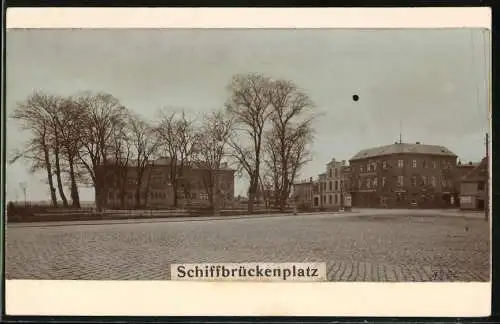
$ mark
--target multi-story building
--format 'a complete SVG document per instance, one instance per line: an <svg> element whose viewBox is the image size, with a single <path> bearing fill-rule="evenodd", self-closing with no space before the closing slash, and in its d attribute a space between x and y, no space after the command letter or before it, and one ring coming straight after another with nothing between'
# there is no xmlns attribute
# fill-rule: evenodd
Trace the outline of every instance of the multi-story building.
<svg viewBox="0 0 500 324"><path fill-rule="evenodd" d="M341 161L337 161L333 158L326 166L327 170L326 174L325 191L325 197L324 202L322 206L328 208L339 208L343 205L345 194L349 193L345 191L346 173L345 171L347 166L345 160Z"/></svg>
<svg viewBox="0 0 500 324"><path fill-rule="evenodd" d="M160 158L147 164L142 173L140 184L138 184L138 176L139 168L131 164L120 167L111 164L106 167L107 193L106 206L111 208L120 207L144 207L165 208L174 206L174 190L170 176L172 166L168 158ZM234 197L234 170L229 168L224 163L221 168L215 172L209 172L206 168L195 167L183 168L182 175L178 180L177 192L178 204L183 205L188 204L209 205L209 189L213 192L219 190L220 203L223 207L233 203ZM139 203L136 196L139 185Z"/></svg>
<svg viewBox="0 0 500 324"><path fill-rule="evenodd" d="M314 187L316 184L311 177L308 181L303 181L294 183L293 188L293 199L297 207L297 208L306 210L314 208L313 207Z"/></svg>
<svg viewBox="0 0 500 324"><path fill-rule="evenodd" d="M434 145L426 145L418 142L414 144L406 143L395 143L390 145L362 150L350 160L351 172L351 181L352 203L354 207L419 207L423 208L442 207L448 207L453 204L453 200L458 198L458 194L455 189L457 156L446 147Z"/></svg>
<svg viewBox="0 0 500 324"><path fill-rule="evenodd" d="M313 204L315 208L321 208L325 205L326 199L326 180L327 178L326 173L322 173L318 175L318 179L313 187L313 191L314 197L313 195L314 204Z"/></svg>
<svg viewBox="0 0 500 324"><path fill-rule="evenodd" d="M486 157L482 161L467 174L462 177L460 183L461 188L460 193L460 209L472 209L483 210L488 208L488 198L487 186L486 184L489 176L488 171L488 161Z"/></svg>
<svg viewBox="0 0 500 324"><path fill-rule="evenodd" d="M454 191L460 193L461 191L461 179L468 174L473 170L480 164L478 163L469 162L467 163L463 163L459 160L457 164L455 175L456 182L455 180L454 185L455 186ZM460 196L459 199L455 200L454 203L455 203L456 207L460 207Z"/></svg>
<svg viewBox="0 0 500 324"><path fill-rule="evenodd" d="M312 177L309 181L298 182L294 184L294 192L295 200L298 205L302 205L309 208L332 209L337 209L342 208L346 196L350 194L349 180L350 168L346 163L346 161L337 161L333 158L326 166L326 172L319 174L317 180L313 181Z"/></svg>

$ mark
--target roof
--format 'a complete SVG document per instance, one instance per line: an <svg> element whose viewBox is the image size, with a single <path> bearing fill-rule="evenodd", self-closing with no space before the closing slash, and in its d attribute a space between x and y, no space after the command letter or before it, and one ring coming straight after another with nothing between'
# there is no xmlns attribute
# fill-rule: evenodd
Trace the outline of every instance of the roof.
<svg viewBox="0 0 500 324"><path fill-rule="evenodd" d="M464 176L461 179L462 182L472 182L483 181L488 177L487 168L488 162L486 157L482 159L482 161L476 167Z"/></svg>
<svg viewBox="0 0 500 324"><path fill-rule="evenodd" d="M472 163L463 164L465 163L459 164L457 164L457 168L472 168L470 169L477 167L480 163L481 162L474 163L470 162Z"/></svg>
<svg viewBox="0 0 500 324"><path fill-rule="evenodd" d="M161 166L166 167L170 166L172 162L172 159L167 157L160 157L155 160L151 160L147 161L148 165L157 167ZM194 160L188 168L195 170L200 170L209 169L203 165L203 163L198 163ZM122 161L123 165L125 164L130 167L137 167L137 161L135 158L131 158L127 161ZM230 171L235 172L236 170L228 166L227 162L222 162L219 171ZM118 161L115 159L109 159L108 162L112 168L113 161Z"/></svg>
<svg viewBox="0 0 500 324"><path fill-rule="evenodd" d="M397 154L418 154L428 155L445 156L454 157L458 156L444 146L421 144L399 143L394 144L361 150L349 161L371 158L388 155Z"/></svg>

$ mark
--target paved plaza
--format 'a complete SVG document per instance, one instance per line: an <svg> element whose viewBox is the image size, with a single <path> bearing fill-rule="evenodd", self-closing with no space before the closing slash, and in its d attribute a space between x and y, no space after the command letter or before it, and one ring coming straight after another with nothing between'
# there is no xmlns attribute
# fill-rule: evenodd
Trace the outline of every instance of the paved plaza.
<svg viewBox="0 0 500 324"><path fill-rule="evenodd" d="M169 279L170 263L182 263L285 262L326 262L329 281L488 281L490 253L489 224L481 217L451 217L438 211L423 213L416 211L372 211L367 210L355 213L291 215L222 219L122 221L85 223L25 224L8 224L6 232L6 279L78 279L101 280L156 280Z"/></svg>

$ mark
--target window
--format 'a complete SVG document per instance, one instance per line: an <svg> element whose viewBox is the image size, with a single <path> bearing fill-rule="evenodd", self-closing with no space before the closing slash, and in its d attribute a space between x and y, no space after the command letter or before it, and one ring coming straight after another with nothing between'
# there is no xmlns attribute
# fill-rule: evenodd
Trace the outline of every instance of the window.
<svg viewBox="0 0 500 324"><path fill-rule="evenodd" d="M411 178L412 187L413 186L417 186L417 176L415 175L414 174Z"/></svg>
<svg viewBox="0 0 500 324"><path fill-rule="evenodd" d="M362 188L362 181L360 178L358 181L358 188Z"/></svg>
<svg viewBox="0 0 500 324"><path fill-rule="evenodd" d="M437 162L438 161L434 160L432 162L432 168L436 169L437 167Z"/></svg>
<svg viewBox="0 0 500 324"><path fill-rule="evenodd" d="M382 163L382 167L383 169L387 169L387 161L384 160Z"/></svg>
<svg viewBox="0 0 500 324"><path fill-rule="evenodd" d="M368 177L368 179L366 179L366 184L367 188L370 188L371 186L371 181Z"/></svg>
<svg viewBox="0 0 500 324"><path fill-rule="evenodd" d="M377 163L375 161L372 165L372 171L376 171L377 167Z"/></svg>
<svg viewBox="0 0 500 324"><path fill-rule="evenodd" d="M423 168L427 168L427 164L425 158L422 162L422 166Z"/></svg>
<svg viewBox="0 0 500 324"><path fill-rule="evenodd" d="M428 184L428 177L426 176L422 176L422 184L425 186L429 185Z"/></svg>
<svg viewBox="0 0 500 324"><path fill-rule="evenodd" d="M335 204L338 204L338 194L335 194Z"/></svg>
<svg viewBox="0 0 500 324"><path fill-rule="evenodd" d="M441 186L444 188L448 187L447 186L447 182L445 177L443 176L442 175L441 182Z"/></svg>
<svg viewBox="0 0 500 324"><path fill-rule="evenodd" d="M485 186L485 183L483 182L478 182L477 186L477 190L479 191L483 191Z"/></svg>
<svg viewBox="0 0 500 324"><path fill-rule="evenodd" d="M333 189L332 190L333 185L332 187L332 181L329 181L329 190L332 191Z"/></svg>
<svg viewBox="0 0 500 324"><path fill-rule="evenodd" d="M340 188L343 188L343 180L340 180Z"/></svg>
<svg viewBox="0 0 500 324"><path fill-rule="evenodd" d="M196 193L192 193L191 196L192 199L196 199L197 197Z"/></svg>
<svg viewBox="0 0 500 324"><path fill-rule="evenodd" d="M432 187L434 187L435 189L436 185L436 178L437 177L433 176L431 178L431 183Z"/></svg>
<svg viewBox="0 0 500 324"><path fill-rule="evenodd" d="M335 177L338 177L338 169L335 169Z"/></svg>
<svg viewBox="0 0 500 324"><path fill-rule="evenodd" d="M364 171L364 169L362 165L360 167L360 172L363 173Z"/></svg>
<svg viewBox="0 0 500 324"><path fill-rule="evenodd" d="M398 159L398 168L403 168L404 166L404 160L400 159L399 161Z"/></svg>
<svg viewBox="0 0 500 324"><path fill-rule="evenodd" d="M329 204L332 204L332 195L329 195Z"/></svg>
<svg viewBox="0 0 500 324"><path fill-rule="evenodd" d="M375 178L373 180L373 186L374 188L378 187L378 180L379 179Z"/></svg>
<svg viewBox="0 0 500 324"><path fill-rule="evenodd" d="M412 168L416 168L417 166L417 160L414 159L412 162Z"/></svg>
<svg viewBox="0 0 500 324"><path fill-rule="evenodd" d="M398 176L397 180L398 182L398 186L402 187L404 184L404 177L402 176Z"/></svg>
<svg viewBox="0 0 500 324"><path fill-rule="evenodd" d="M329 172L329 176L331 179L332 175L332 169L330 169Z"/></svg>
<svg viewBox="0 0 500 324"><path fill-rule="evenodd" d="M465 204L471 204L472 202L472 197L470 196L461 196L460 199L460 203Z"/></svg>
<svg viewBox="0 0 500 324"><path fill-rule="evenodd" d="M382 187L385 187L386 185L386 177L382 177Z"/></svg>
<svg viewBox="0 0 500 324"><path fill-rule="evenodd" d="M337 192L338 188L338 181L335 181L335 189Z"/></svg>

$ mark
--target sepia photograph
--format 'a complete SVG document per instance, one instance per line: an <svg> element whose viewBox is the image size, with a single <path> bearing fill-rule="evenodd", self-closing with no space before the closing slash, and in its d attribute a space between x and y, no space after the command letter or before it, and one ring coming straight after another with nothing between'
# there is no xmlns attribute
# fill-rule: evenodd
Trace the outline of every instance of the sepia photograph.
<svg viewBox="0 0 500 324"><path fill-rule="evenodd" d="M407 283L436 282L491 282L490 199L490 107L491 33L484 28L210 29L69 29L11 28L6 33L6 87L5 280L250 281L284 282L293 281Z"/></svg>

